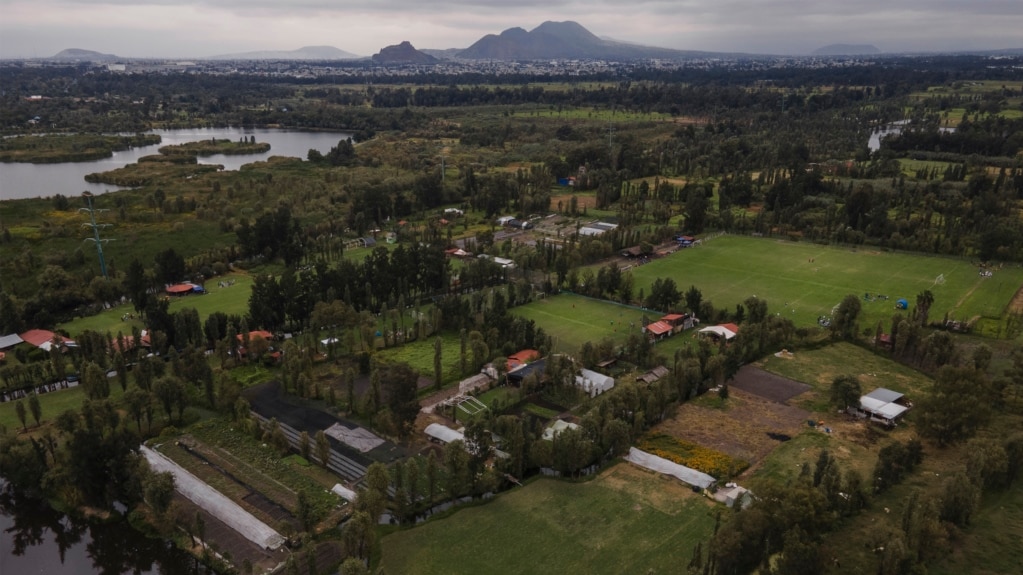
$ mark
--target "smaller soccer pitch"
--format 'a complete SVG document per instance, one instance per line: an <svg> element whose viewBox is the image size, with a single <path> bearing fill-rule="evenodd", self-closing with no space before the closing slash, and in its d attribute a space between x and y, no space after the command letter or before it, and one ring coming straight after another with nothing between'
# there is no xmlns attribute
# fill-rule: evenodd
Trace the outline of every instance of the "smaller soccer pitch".
<svg viewBox="0 0 1023 575"><path fill-rule="evenodd" d="M797 325L815 325L818 317L827 315L848 294L856 295L862 303L861 326L868 326L880 321L888 323L899 299L907 299L910 312L919 293L929 289L935 297L929 318L939 321L947 312L951 319L966 321L975 318L1000 318L1023 282L1023 270L1018 266L1006 266L986 275L968 260L915 254L882 252L872 248L834 247L786 240L725 235L694 248L684 249L631 270L635 280L635 292L643 288L647 292L658 277L674 279L682 293L692 284L701 289L704 299L733 311L737 304L752 296L768 300L769 312L791 318Z"/></svg>

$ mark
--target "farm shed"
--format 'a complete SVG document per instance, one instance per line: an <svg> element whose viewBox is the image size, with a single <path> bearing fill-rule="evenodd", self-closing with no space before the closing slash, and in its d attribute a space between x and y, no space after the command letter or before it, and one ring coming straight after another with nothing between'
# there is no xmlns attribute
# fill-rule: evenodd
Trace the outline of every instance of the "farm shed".
<svg viewBox="0 0 1023 575"><path fill-rule="evenodd" d="M873 421L890 425L894 425L897 419L903 415L910 407L902 403L904 396L900 393L884 388L877 388L868 394L860 397L859 415L868 416Z"/></svg>
<svg viewBox="0 0 1023 575"><path fill-rule="evenodd" d="M631 447L629 453L624 459L636 465L656 472L674 477L689 485L703 489L711 487L717 480L712 476L638 449Z"/></svg>
<svg viewBox="0 0 1023 575"><path fill-rule="evenodd" d="M646 333L649 334L652 339L659 340L671 334L673 329L672 325L664 321L657 321L649 324L643 328Z"/></svg>
<svg viewBox="0 0 1023 575"><path fill-rule="evenodd" d="M11 348L20 343L24 341L18 334L7 334L9 335L0 336L0 350L5 350Z"/></svg>
<svg viewBox="0 0 1023 575"><path fill-rule="evenodd" d="M581 388L592 397L603 393L613 388L615 384L615 380L611 377L586 369L581 369L579 373L576 377L576 385Z"/></svg>
<svg viewBox="0 0 1023 575"><path fill-rule="evenodd" d="M437 423L431 423L425 428L424 433L432 440L445 445L454 441L458 440L465 441L464 434L460 431L452 429Z"/></svg>
<svg viewBox="0 0 1023 575"><path fill-rule="evenodd" d="M665 366L658 366L637 377L637 380L648 384L653 383L670 374L670 372Z"/></svg>

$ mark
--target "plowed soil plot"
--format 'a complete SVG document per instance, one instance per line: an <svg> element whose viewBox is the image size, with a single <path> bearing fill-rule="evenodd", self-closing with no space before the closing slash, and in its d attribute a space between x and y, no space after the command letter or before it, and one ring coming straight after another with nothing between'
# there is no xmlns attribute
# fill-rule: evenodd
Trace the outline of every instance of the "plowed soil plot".
<svg viewBox="0 0 1023 575"><path fill-rule="evenodd" d="M694 404L717 402L717 397L683 404L674 418L657 426L653 431L665 433L717 450L754 465L787 438L793 437L801 431L809 415L805 410L767 400L734 388L722 408L708 407Z"/></svg>
<svg viewBox="0 0 1023 575"><path fill-rule="evenodd" d="M249 541L204 509L198 507L190 501L175 493L175 500L185 511L185 516L190 518L193 523L197 513L201 514L205 525L204 532L207 544L215 542L217 547L217 552L223 555L229 552L233 565L240 567L246 559L252 564L256 573L262 573L274 567L281 559L270 552Z"/></svg>
<svg viewBox="0 0 1023 575"><path fill-rule="evenodd" d="M809 385L767 372L751 365L741 367L733 381L728 384L731 389L739 389L779 403L783 403L800 394L811 389Z"/></svg>

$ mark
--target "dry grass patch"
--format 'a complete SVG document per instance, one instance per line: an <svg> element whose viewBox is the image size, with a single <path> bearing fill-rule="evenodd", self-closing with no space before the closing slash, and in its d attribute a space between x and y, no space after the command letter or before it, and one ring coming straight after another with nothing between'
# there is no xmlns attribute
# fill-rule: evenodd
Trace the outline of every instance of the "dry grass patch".
<svg viewBox="0 0 1023 575"><path fill-rule="evenodd" d="M778 446L783 436L793 437L804 428L809 412L796 407L775 403L740 390L733 390L721 409L700 405L690 402L681 406L675 417L655 427L651 433L661 433L692 442L724 453L752 464L757 463Z"/></svg>

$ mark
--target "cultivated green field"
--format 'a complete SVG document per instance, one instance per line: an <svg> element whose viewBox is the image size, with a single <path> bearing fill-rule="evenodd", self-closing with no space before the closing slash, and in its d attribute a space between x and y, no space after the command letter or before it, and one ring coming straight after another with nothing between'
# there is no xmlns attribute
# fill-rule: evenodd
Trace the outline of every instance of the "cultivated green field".
<svg viewBox="0 0 1023 575"><path fill-rule="evenodd" d="M982 278L971 262L957 259L824 246L790 241L725 235L706 242L697 248L685 249L632 270L636 294L641 288L647 292L657 277L672 277L682 292L693 284L718 308L734 309L735 305L754 295L768 301L770 311L790 318L798 325L815 325L818 316L827 315L849 293L861 298L867 293L888 295L889 300L862 301L861 326L874 326L879 321L890 322L897 298L906 298L912 308L917 294L930 289L935 299L929 316L939 321L947 311L954 319L967 320L977 317L999 318L1023 282L1023 269L1017 266L996 271L992 278ZM939 274L944 276L944 283L934 283Z"/></svg>
<svg viewBox="0 0 1023 575"><path fill-rule="evenodd" d="M553 337L555 350L566 353L576 353L583 344L588 341L595 343L607 337L620 344L625 342L630 333L641 333L642 318L645 313L652 321L660 317L659 312L645 312L639 309L571 294L561 294L511 309L512 313L533 320L549 334Z"/></svg>
<svg viewBox="0 0 1023 575"><path fill-rule="evenodd" d="M196 308L202 321L212 313L218 311L231 315L246 315L248 311L248 303L253 281L251 276L244 274L228 274L206 281L205 287L208 292L204 295L191 295L171 298L170 311L174 312L187 308ZM135 312L132 304L126 303L96 315L77 319L59 326L73 337L87 330L115 335L119 332L129 335L133 326L144 329L144 323L138 318L121 321L124 314ZM235 281L234 285L222 288L217 286L220 281Z"/></svg>
<svg viewBox="0 0 1023 575"><path fill-rule="evenodd" d="M498 497L486 504L458 511L454 515L382 538L382 572L410 575L441 574L533 574L538 572L602 574L677 573L691 558L695 543L706 540L713 531L715 506L679 484L621 463L582 485L542 478Z"/></svg>

